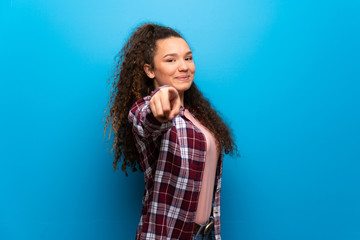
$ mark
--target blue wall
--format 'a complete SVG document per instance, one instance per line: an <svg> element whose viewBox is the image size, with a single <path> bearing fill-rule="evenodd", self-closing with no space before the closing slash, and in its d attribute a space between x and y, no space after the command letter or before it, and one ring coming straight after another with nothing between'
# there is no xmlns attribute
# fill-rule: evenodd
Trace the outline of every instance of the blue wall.
<svg viewBox="0 0 360 240"><path fill-rule="evenodd" d="M118 1L110 0L96 1L62 0L48 1L2 0L0 4L0 103L1 108L0 141L0 239L133 239L140 214L143 182L141 173L131 174L127 178L119 171L113 172L112 165L111 144L106 142L103 133L105 110L111 88L106 83L112 71L113 59L134 27L146 21L152 21L174 27L182 32L192 48L197 69L196 82L233 129L242 158L224 158L224 170L222 200L222 235L224 240L237 239L247 240L332 239L347 240L360 239L360 136L359 92L360 88L360 31L360 1L264 1Z"/></svg>

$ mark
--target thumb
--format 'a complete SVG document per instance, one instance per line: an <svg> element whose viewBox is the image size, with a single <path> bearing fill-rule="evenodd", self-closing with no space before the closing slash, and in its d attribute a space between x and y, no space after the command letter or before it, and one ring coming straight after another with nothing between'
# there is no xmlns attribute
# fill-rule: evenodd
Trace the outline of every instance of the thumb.
<svg viewBox="0 0 360 240"><path fill-rule="evenodd" d="M168 89L168 93L169 101L173 101L172 100L179 97L179 95L177 91L174 87L169 87Z"/></svg>

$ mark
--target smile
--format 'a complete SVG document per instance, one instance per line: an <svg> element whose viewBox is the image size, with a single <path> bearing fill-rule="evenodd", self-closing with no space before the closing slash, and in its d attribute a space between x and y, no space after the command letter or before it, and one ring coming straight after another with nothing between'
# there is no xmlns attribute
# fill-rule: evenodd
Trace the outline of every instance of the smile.
<svg viewBox="0 0 360 240"><path fill-rule="evenodd" d="M186 81L190 79L190 76L178 76L180 77L175 77L175 79L182 81Z"/></svg>

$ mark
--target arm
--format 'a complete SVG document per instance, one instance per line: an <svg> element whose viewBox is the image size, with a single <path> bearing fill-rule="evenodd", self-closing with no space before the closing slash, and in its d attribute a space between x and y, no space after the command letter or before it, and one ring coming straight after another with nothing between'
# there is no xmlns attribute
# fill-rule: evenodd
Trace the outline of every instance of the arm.
<svg viewBox="0 0 360 240"><path fill-rule="evenodd" d="M153 138L163 134L165 132L171 127L173 117L178 114L180 106L179 96L175 88L166 85L160 87L151 93L151 95L138 100L134 104L131 108L129 112L128 118L133 128L133 132L142 137L143 138L153 137Z"/></svg>

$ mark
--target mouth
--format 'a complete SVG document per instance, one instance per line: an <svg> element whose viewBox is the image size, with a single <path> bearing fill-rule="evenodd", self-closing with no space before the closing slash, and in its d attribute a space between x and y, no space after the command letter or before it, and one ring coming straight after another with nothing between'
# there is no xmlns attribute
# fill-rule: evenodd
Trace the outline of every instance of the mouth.
<svg viewBox="0 0 360 240"><path fill-rule="evenodd" d="M190 79L190 75L185 75L183 76L179 76L174 78L180 81L188 81Z"/></svg>

